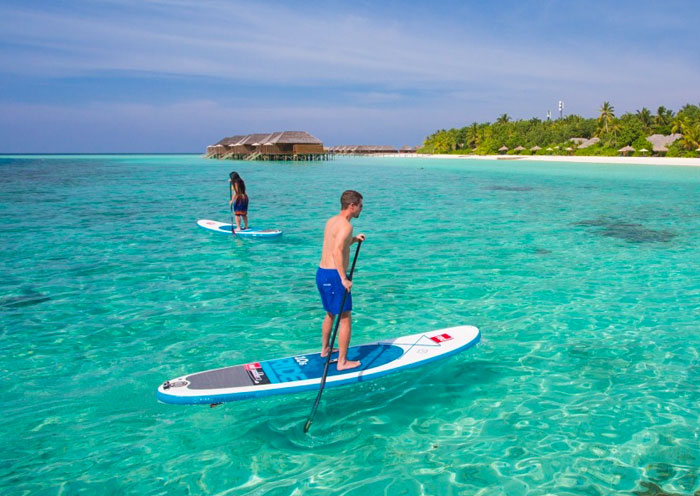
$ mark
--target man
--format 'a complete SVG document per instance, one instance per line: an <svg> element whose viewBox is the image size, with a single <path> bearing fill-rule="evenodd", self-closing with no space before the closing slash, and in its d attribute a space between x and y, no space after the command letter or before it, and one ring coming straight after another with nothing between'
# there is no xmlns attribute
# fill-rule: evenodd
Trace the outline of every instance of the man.
<svg viewBox="0 0 700 496"><path fill-rule="evenodd" d="M321 356L326 357L331 352L329 342L335 315L340 314L340 321L338 333L338 340L339 352L337 364L337 369L342 370L354 368L360 366L361 361L347 361L347 352L351 336L351 318L352 302L351 293L352 281L347 278L347 273L349 262L349 248L351 244L365 240L365 234L359 234L353 238L353 228L350 222L353 218L358 218L363 208L362 195L356 191L348 190L341 195L341 212L327 220L325 227L322 255L316 277L316 282L326 314L322 326L322 347ZM346 289L348 293L343 309L340 309Z"/></svg>

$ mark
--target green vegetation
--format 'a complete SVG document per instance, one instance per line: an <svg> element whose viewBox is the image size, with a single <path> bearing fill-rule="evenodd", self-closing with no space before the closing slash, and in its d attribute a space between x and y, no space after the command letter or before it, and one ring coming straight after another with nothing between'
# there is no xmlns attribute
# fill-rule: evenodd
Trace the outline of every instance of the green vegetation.
<svg viewBox="0 0 700 496"><path fill-rule="evenodd" d="M646 138L654 134L669 135L677 132L683 136L669 146L665 156L674 157L698 157L700 144L700 106L687 104L676 113L661 105L655 114L645 107L635 113L626 113L617 118L613 105L605 101L598 110L598 118L586 118L576 115L570 115L560 119L544 121L536 118L528 120L512 120L508 114L503 114L493 123L476 123L458 129L440 130L427 137L418 153L491 155L504 152L498 150L504 146L508 148L507 154L540 155L584 155L616 156L620 155L619 149L629 145L634 148L633 156L650 155L654 147ZM589 139L598 138L597 143L578 149L581 140L572 141L572 137ZM542 149L531 150L535 145ZM521 146L525 150L514 150Z"/></svg>

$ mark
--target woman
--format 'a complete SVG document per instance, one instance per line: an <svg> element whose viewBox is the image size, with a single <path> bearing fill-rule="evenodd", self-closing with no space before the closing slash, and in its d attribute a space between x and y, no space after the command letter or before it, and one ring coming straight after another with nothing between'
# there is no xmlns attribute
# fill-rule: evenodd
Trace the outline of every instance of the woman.
<svg viewBox="0 0 700 496"><path fill-rule="evenodd" d="M246 190L245 183L238 173L234 171L230 173L230 196L229 207L232 208L235 215L236 230L241 230L241 216L243 219L244 225L243 230L248 229L248 215L247 217L249 199Z"/></svg>

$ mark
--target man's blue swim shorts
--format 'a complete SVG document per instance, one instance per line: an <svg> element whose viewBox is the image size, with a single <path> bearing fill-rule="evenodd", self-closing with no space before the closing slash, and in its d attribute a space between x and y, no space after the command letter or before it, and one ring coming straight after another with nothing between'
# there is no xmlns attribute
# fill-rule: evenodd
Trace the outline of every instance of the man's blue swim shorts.
<svg viewBox="0 0 700 496"><path fill-rule="evenodd" d="M345 289L342 283L339 275L336 269L325 269L319 267L316 274L316 283L320 294L324 309L333 316L341 313L341 305L345 293ZM348 293L342 312L352 311L352 294Z"/></svg>

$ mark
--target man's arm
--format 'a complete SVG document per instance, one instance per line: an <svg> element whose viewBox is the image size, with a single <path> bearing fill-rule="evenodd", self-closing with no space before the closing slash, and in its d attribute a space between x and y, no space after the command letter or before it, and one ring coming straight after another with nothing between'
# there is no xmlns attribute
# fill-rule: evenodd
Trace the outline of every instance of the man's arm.
<svg viewBox="0 0 700 496"><path fill-rule="evenodd" d="M335 238L332 254L335 267L341 279L343 285L347 291L351 290L352 282L346 278L345 261L344 253L346 249L346 242L352 233L352 226L349 224L341 226Z"/></svg>

